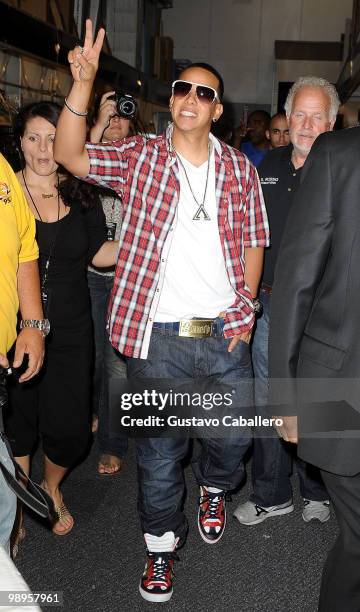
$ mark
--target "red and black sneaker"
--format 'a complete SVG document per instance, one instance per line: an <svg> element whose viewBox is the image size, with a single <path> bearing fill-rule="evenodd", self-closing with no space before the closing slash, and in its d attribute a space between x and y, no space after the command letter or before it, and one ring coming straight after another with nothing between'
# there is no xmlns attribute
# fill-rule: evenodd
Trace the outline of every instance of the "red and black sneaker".
<svg viewBox="0 0 360 612"><path fill-rule="evenodd" d="M174 561L179 559L175 552L151 552L147 550L147 560L142 578L140 582L139 589L141 596L146 600L150 602L164 602L169 601L173 593L173 579L174 573L173 569Z"/></svg>
<svg viewBox="0 0 360 612"><path fill-rule="evenodd" d="M225 499L226 491L215 492L210 492L207 487L200 486L200 492L198 518L198 526L200 534L203 540L210 544L217 543L224 533L226 522L226 516Z"/></svg>

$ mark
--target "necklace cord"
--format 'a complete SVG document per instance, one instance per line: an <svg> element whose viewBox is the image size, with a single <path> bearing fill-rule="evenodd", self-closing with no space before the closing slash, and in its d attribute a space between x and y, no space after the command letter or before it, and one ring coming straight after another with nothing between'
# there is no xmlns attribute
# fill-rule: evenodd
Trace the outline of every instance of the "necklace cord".
<svg viewBox="0 0 360 612"><path fill-rule="evenodd" d="M25 177L23 169L22 170L22 176L25 187L33 205L39 218L39 220L43 222L43 220L38 209L36 205L33 197L30 191L27 183ZM57 200L58 208L57 221L59 221L60 215L60 200L59 181L59 177L57 174Z"/></svg>
<svg viewBox="0 0 360 612"><path fill-rule="evenodd" d="M41 291L43 303L47 301L47 296L45 288L48 278L48 274L51 258L54 252L56 242L59 230L59 223L56 228L55 234L51 243L47 259L44 267L44 271L41 278ZM22 169L22 175L25 187L29 196L38 215L41 222L44 222L41 216L30 191L25 178L24 172ZM58 207L57 222L59 221L60 213L60 192L59 177L57 174L57 195Z"/></svg>
<svg viewBox="0 0 360 612"><path fill-rule="evenodd" d="M210 220L210 217L207 212L205 208L205 202L207 193L209 173L210 163L210 141L208 147L208 152L207 169L205 186L203 198L202 203L199 203L194 193L184 165L179 155L176 151L174 147L173 148L177 158L184 172L185 177L191 193L194 200L198 208L192 220L198 220L200 219L199 215L202 210L205 220Z"/></svg>

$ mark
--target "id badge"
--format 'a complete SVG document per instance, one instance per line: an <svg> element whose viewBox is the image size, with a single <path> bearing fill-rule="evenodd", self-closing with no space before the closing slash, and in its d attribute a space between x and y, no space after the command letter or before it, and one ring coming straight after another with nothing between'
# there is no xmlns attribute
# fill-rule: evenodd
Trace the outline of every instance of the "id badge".
<svg viewBox="0 0 360 612"><path fill-rule="evenodd" d="M116 227L116 223L112 222L109 222L106 224L107 228L107 240L112 241L114 241L115 237Z"/></svg>

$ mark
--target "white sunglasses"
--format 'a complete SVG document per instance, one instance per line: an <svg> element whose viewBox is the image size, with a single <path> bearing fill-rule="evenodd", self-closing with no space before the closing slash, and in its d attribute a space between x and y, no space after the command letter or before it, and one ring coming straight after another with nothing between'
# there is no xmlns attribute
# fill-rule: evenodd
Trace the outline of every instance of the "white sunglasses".
<svg viewBox="0 0 360 612"><path fill-rule="evenodd" d="M220 101L219 95L215 89L209 86L204 85L188 81L182 80L175 80L172 84L172 92L174 97L181 98L185 98L191 91L194 85L196 89L196 95L199 101L209 105L215 102L216 99L219 103Z"/></svg>

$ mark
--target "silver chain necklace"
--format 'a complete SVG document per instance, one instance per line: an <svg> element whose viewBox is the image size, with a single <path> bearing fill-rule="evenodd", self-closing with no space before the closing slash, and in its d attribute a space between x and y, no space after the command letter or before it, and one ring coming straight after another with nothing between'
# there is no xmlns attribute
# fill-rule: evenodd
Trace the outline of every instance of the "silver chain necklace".
<svg viewBox="0 0 360 612"><path fill-rule="evenodd" d="M211 219L205 207L205 203L207 191L209 174L210 160L210 141L208 147L208 154L207 169L205 187L202 203L200 203L195 196L184 165L180 157L177 153L175 149L174 150L177 156L177 158L184 172L186 180L193 198L198 208L195 214L192 219L196 221L201 219L201 213L203 216L203 220L211 220Z"/></svg>

